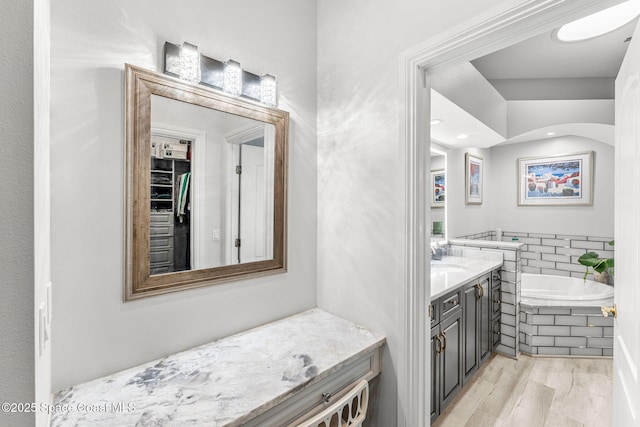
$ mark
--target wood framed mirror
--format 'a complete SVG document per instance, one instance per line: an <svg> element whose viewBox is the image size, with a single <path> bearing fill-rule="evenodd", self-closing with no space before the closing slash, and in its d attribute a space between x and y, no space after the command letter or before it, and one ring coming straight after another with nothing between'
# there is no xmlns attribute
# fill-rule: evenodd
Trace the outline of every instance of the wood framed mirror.
<svg viewBox="0 0 640 427"><path fill-rule="evenodd" d="M125 278L124 301L246 278L286 272L286 224L287 162L289 116L286 112L168 76L125 64L125 155L126 159Z"/></svg>

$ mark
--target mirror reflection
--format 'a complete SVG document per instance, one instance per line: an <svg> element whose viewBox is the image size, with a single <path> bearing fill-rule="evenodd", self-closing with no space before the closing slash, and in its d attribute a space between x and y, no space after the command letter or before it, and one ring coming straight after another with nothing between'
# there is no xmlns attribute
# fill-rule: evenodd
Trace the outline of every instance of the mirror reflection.
<svg viewBox="0 0 640 427"><path fill-rule="evenodd" d="M125 294L125 301L143 297L246 278L286 272L287 263L286 190L289 113L164 75L127 64L125 68L126 150Z"/></svg>
<svg viewBox="0 0 640 427"><path fill-rule="evenodd" d="M447 185L446 162L446 152L438 149L432 145L431 154L430 193L431 229L431 237L438 240L445 239L446 229L446 191Z"/></svg>
<svg viewBox="0 0 640 427"><path fill-rule="evenodd" d="M273 231L273 166L275 125L159 96L151 95L150 211L150 275L207 268L272 259Z"/></svg>

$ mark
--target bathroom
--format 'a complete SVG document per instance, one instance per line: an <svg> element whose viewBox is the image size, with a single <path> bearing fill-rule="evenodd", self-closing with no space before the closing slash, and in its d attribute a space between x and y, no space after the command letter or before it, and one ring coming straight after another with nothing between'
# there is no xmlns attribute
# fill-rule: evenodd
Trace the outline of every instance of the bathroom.
<svg viewBox="0 0 640 427"><path fill-rule="evenodd" d="M407 308L417 287L406 286L408 222L407 147L398 142L402 119L395 109L402 84L398 76L398 56L428 40L454 34L521 5L522 1L487 1L438 4L410 1L397 5L382 1L367 5L336 2L219 2L211 13L204 1L187 6L171 2L68 1L50 3L50 25L35 24L6 26L24 37L36 28L35 61L35 76L43 79L35 94L51 101L35 104L50 112L51 123L36 120L37 155L51 156L50 167L35 167L36 201L50 192L50 205L34 207L36 236L36 295L24 299L33 302L35 313L47 296L47 283L52 282L52 333L35 364L23 355L35 353L33 312L29 311L30 333L21 332L12 368L38 380L35 387L15 385L24 401L77 384L318 306L386 336L376 407L375 425L417 425L411 397L420 386L409 381L415 342L405 324ZM164 41L178 42L191 41L212 57L238 59L246 69L278 76L278 107L291 113L289 164L288 233L288 269L285 273L123 303L124 232L123 69L125 62L160 70ZM492 223L487 212L479 231L512 230L505 212L504 221ZM28 221L5 234L18 241L33 235L34 224ZM48 1L35 1L33 7L48 14ZM458 237L477 231L448 229ZM495 194L486 191L487 204L497 203ZM34 195L26 194L17 200L26 204ZM14 70L9 77L14 80L24 73ZM12 308L10 315L25 316ZM17 165L9 171L20 176Z"/></svg>

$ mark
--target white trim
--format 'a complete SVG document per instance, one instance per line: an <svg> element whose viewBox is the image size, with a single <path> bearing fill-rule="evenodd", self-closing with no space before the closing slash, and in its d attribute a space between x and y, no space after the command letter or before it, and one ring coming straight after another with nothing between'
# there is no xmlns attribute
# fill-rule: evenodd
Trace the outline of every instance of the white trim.
<svg viewBox="0 0 640 427"><path fill-rule="evenodd" d="M151 128L151 134L159 136L190 140L192 141L191 183L190 187L191 195L190 199L192 216L190 216L191 220L190 244L191 248L191 270L197 270L203 268L202 256L206 251L205 245L204 218L204 206L200 197L194 197L194 195L202 195L206 194L206 175L204 172L206 169L206 132L201 130L181 127L170 125L154 123Z"/></svg>
<svg viewBox="0 0 640 427"><path fill-rule="evenodd" d="M426 147L430 138L429 119L430 87L426 77L432 69L453 63L473 59L508 46L610 5L619 4L622 0L528 0L511 9L492 9L470 21L466 22L403 53L400 58L400 128L401 150L405 160L405 264L398 319L400 341L402 346L398 363L398 426L428 426L430 370L425 368L430 364L427 335L426 315L431 287L429 278L430 268L426 255L426 232L430 219L426 207L427 181L425 176L430 167L430 154Z"/></svg>

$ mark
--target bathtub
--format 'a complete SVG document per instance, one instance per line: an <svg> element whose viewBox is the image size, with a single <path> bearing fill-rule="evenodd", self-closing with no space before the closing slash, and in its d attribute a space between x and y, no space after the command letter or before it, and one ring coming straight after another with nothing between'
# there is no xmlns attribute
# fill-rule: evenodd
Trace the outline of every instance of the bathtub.
<svg viewBox="0 0 640 427"><path fill-rule="evenodd" d="M613 303L613 287L594 281L577 278L548 275L542 275L523 273L521 276L521 304L532 306L594 306L609 305Z"/></svg>
<svg viewBox="0 0 640 427"><path fill-rule="evenodd" d="M523 274L521 276L521 288L519 332L519 347L521 352L534 355L555 356L570 356L611 357L613 350L613 317L603 317L600 306L613 304L613 287L596 282L582 279L548 275Z"/></svg>

